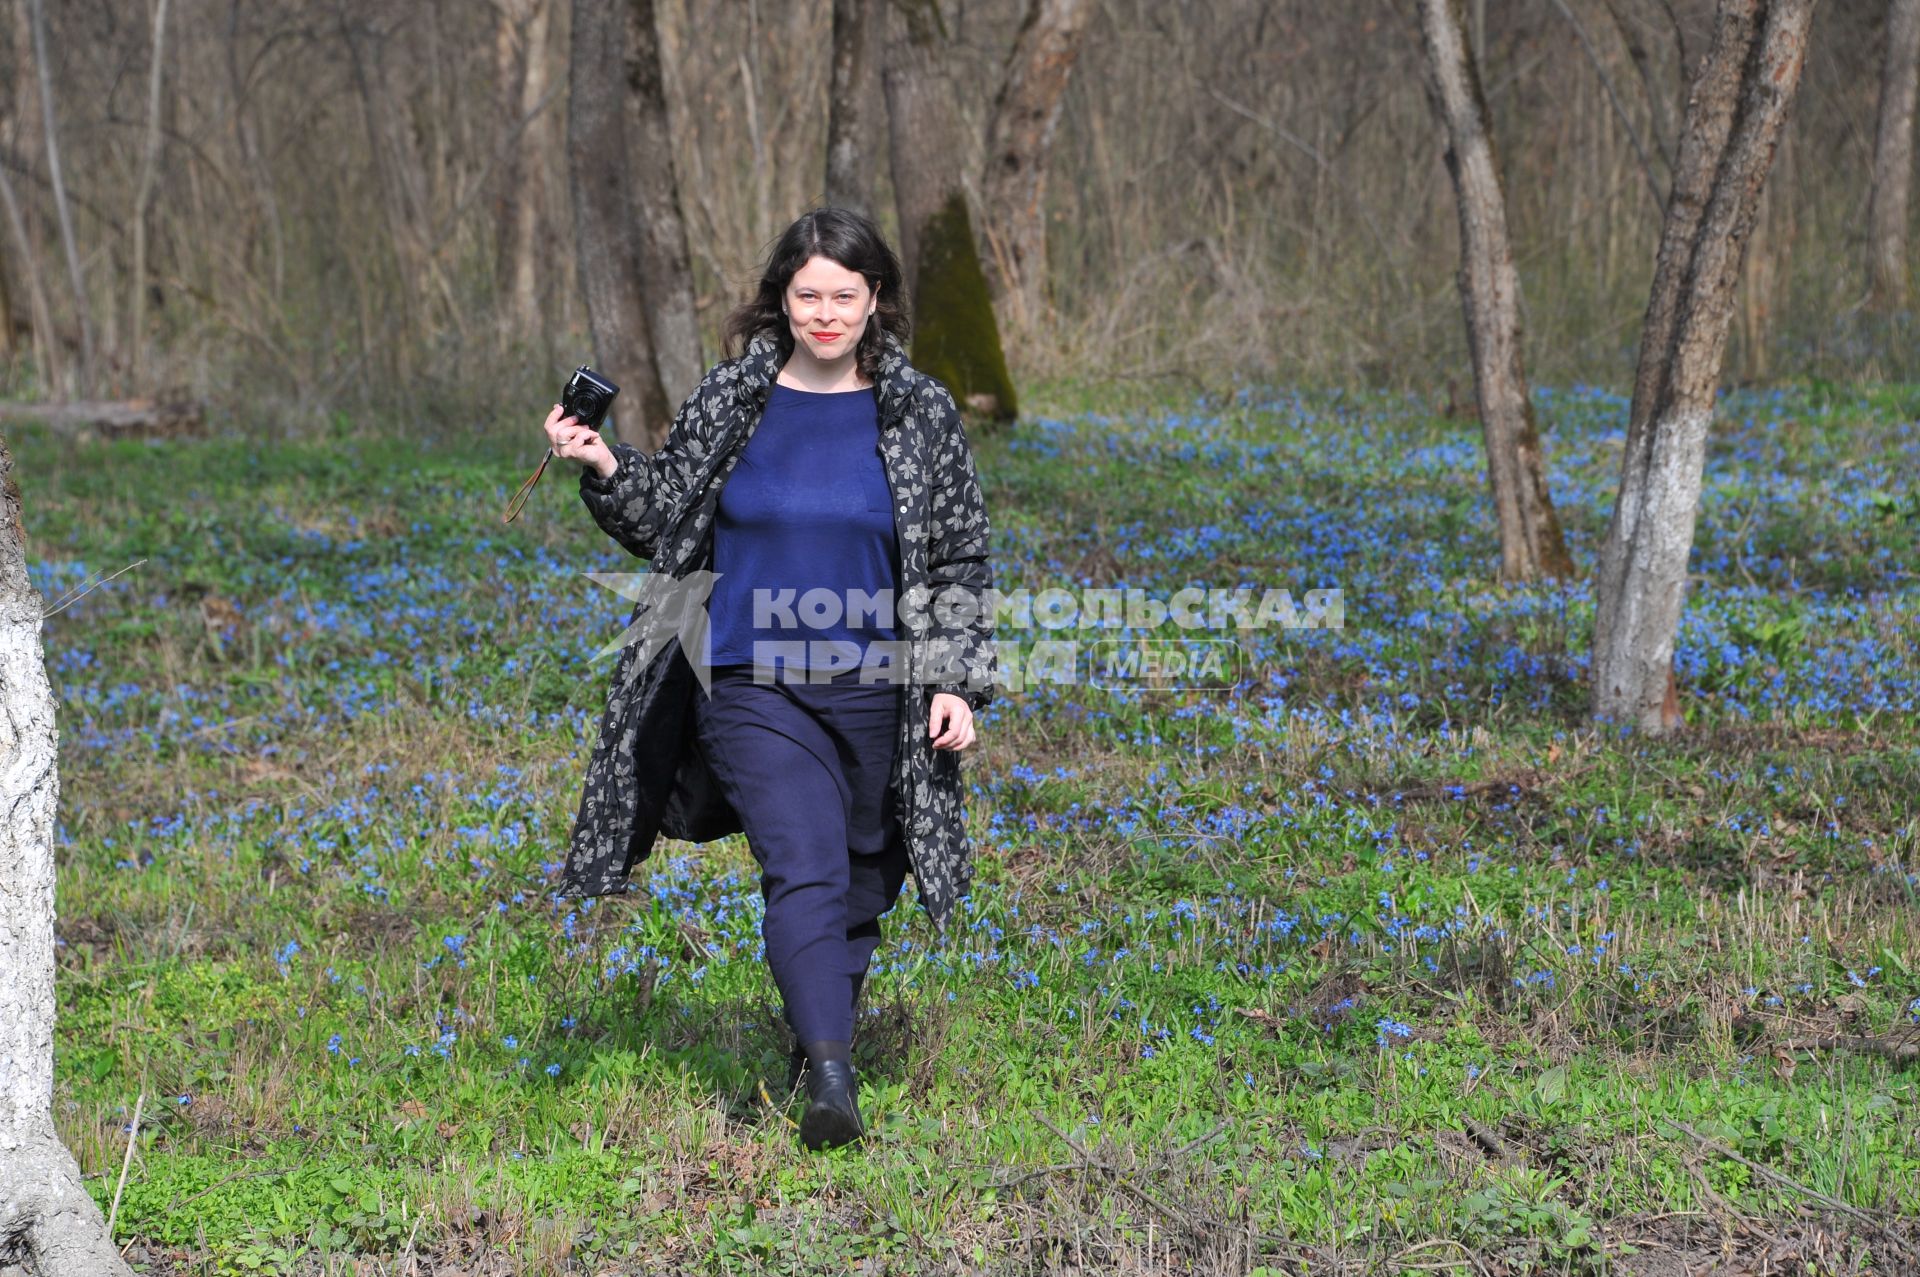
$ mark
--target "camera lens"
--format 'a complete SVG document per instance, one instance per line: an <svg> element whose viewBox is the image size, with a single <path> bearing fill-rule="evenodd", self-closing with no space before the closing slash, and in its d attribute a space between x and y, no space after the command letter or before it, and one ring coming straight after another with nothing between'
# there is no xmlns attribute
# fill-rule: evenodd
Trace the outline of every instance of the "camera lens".
<svg viewBox="0 0 1920 1277"><path fill-rule="evenodd" d="M607 402L605 396L596 390L582 388L575 396L573 404L574 410L573 415L583 423L591 424L597 420L605 410Z"/></svg>

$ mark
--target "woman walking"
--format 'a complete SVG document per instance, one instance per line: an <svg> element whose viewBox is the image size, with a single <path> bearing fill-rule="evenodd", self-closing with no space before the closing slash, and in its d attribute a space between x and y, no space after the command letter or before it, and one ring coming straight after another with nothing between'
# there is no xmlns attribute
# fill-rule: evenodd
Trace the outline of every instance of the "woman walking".
<svg viewBox="0 0 1920 1277"><path fill-rule="evenodd" d="M935 924L942 927L972 878L957 755L976 740L975 713L991 699L995 674L986 513L952 393L908 364L902 343L909 330L897 259L869 218L828 207L801 216L774 244L754 295L727 318L727 348L747 347L714 367L683 405L658 454L606 442L555 406L544 426L555 455L582 462L581 496L599 526L672 581L703 569L713 573L704 629L643 599L616 669L569 851L563 894L619 892L659 832L699 842L743 830L762 871L766 954L795 1038L793 1066L808 1082L801 1140L811 1149L856 1142L864 1135L850 1050L856 1002L882 927L910 869Z"/></svg>

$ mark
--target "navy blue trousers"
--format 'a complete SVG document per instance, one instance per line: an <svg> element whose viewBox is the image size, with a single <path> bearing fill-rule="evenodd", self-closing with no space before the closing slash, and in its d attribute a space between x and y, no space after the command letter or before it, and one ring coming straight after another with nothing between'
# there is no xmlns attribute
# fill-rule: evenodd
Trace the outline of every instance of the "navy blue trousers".
<svg viewBox="0 0 1920 1277"><path fill-rule="evenodd" d="M825 683L787 681L755 682L751 665L714 665L710 693L695 697L698 741L726 797L741 818L751 851L762 869L765 953L798 1042L852 1040L855 996L882 935L879 920L899 896L909 862L889 782L905 688L896 682L857 683L858 666Z"/></svg>

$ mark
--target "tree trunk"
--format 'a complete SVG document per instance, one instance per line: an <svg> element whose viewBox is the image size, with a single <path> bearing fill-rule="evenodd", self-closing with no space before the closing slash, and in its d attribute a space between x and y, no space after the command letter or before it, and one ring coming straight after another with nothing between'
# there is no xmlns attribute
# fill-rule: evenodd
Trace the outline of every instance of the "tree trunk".
<svg viewBox="0 0 1920 1277"><path fill-rule="evenodd" d="M0 246L0 359L11 363L16 352L14 302L7 252Z"/></svg>
<svg viewBox="0 0 1920 1277"><path fill-rule="evenodd" d="M133 383L136 390L144 389L146 337L147 285L147 217L160 152L161 132L160 113L164 71L165 32L170 0L156 0L152 21L152 52L149 82L147 131L132 219L133 245L129 342Z"/></svg>
<svg viewBox="0 0 1920 1277"><path fill-rule="evenodd" d="M61 353L37 248L26 215L4 164L0 164L0 212L5 216L7 236L15 248L8 286L16 291L24 288L29 314L36 380L42 387L62 385ZM24 158L36 153L30 142L35 135L36 103L25 73L31 62L31 37L24 4L21 0L8 9L7 56L10 87L0 95L0 152ZM13 328L10 297L5 318L10 340Z"/></svg>
<svg viewBox="0 0 1920 1277"><path fill-rule="evenodd" d="M902 263L909 286L915 285L925 228L960 184L953 157L961 151L954 92L940 63L939 48L944 31L937 0L889 0L886 22L886 54L881 70L888 115L890 161L894 185Z"/></svg>
<svg viewBox="0 0 1920 1277"><path fill-rule="evenodd" d="M670 418L652 354L645 311L641 307L638 261L627 182L628 153L623 118L621 0L574 0L570 46L567 156L579 279L592 337L594 366L624 388L602 433L610 442L623 436L615 422L631 420L634 442L645 441L651 427Z"/></svg>
<svg viewBox="0 0 1920 1277"><path fill-rule="evenodd" d="M869 113L866 109L875 80L873 50L874 6L887 0L834 0L832 19L832 51L825 195L827 204L872 215L874 202L871 168Z"/></svg>
<svg viewBox="0 0 1920 1277"><path fill-rule="evenodd" d="M945 28L937 0L894 0L888 19L887 55L882 72L889 117L889 146L904 270L909 286L916 330L911 354L915 367L944 381L962 408L1004 420L1017 414L1017 405L990 295L984 279L956 157L964 154L955 95L940 58Z"/></svg>
<svg viewBox="0 0 1920 1277"><path fill-rule="evenodd" d="M1596 716L1656 733L1678 726L1677 700L1669 696L1674 644L1683 603L1708 431L1743 258L1763 187L1802 70L1814 0L1720 0L1711 48L1692 86L1645 320L1619 491L1598 567L1592 672Z"/></svg>
<svg viewBox="0 0 1920 1277"><path fill-rule="evenodd" d="M27 0L44 130L49 182L52 189L80 337L80 366L77 379L83 384L90 382L94 366L94 347L89 304L61 167L45 23L44 0Z"/></svg>
<svg viewBox="0 0 1920 1277"><path fill-rule="evenodd" d="M646 425L651 447L662 444L673 414L704 374L685 221L682 215L663 80L655 0L625 0L625 93L627 148L623 157L629 168L641 300L652 341L653 362L658 371L662 409L648 414Z"/></svg>
<svg viewBox="0 0 1920 1277"><path fill-rule="evenodd" d="M544 201L545 170L536 118L547 89L547 44L553 0L498 0L495 46L496 115L506 153L495 195L495 279L503 304L500 317L501 338L509 341L534 335L541 321L537 275L538 249L536 237L539 213Z"/></svg>
<svg viewBox="0 0 1920 1277"><path fill-rule="evenodd" d="M1016 331L1029 332L1042 316L1047 281L1045 195L1055 132L1068 82L1095 6L1092 0L1030 0L1027 16L1014 45L990 120L981 200L991 252L983 264L992 293L1011 317Z"/></svg>
<svg viewBox="0 0 1920 1277"><path fill-rule="evenodd" d="M4 167L0 164L0 206L4 211L11 234L19 250L22 269L27 284L36 360L36 376L43 388L62 384L62 367L59 335L54 326L51 309L34 245L10 179Z"/></svg>
<svg viewBox="0 0 1920 1277"><path fill-rule="evenodd" d="M1548 491L1544 461L1523 364L1520 319L1521 294L1508 231L1504 197L1477 68L1467 52L1461 0L1420 0L1421 27L1427 58L1429 100L1446 137L1445 158L1455 189L1461 240L1459 283L1501 547L1501 577L1511 582L1572 575L1573 567Z"/></svg>
<svg viewBox="0 0 1920 1277"><path fill-rule="evenodd" d="M1904 309L1907 303L1907 248L1916 87L1920 79L1920 0L1889 0L1885 51L1873 161L1869 211L1869 283L1873 304L1885 310Z"/></svg>
<svg viewBox="0 0 1920 1277"><path fill-rule="evenodd" d="M83 1187L79 1167L57 1136L52 1118L55 1002L55 883L54 824L58 785L55 704L45 671L41 639L43 601L27 577L19 491L5 438L0 436L0 803L7 817L0 821L0 970L8 973L0 985L0 1102L0 1271L27 1264L40 1274L131 1274L112 1243L98 1208Z"/></svg>

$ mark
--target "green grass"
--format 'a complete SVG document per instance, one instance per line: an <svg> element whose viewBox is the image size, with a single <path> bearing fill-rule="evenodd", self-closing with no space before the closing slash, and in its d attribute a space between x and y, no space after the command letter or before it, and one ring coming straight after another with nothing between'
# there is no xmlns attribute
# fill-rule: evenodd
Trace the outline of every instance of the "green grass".
<svg viewBox="0 0 1920 1277"><path fill-rule="evenodd" d="M104 1209L113 1198L137 1095L144 1109L116 1226L152 1273L438 1272L512 1263L522 1272L1270 1272L1448 1264L1595 1272L1793 1237L1830 1270L1898 1270L1920 1202L1915 1069L1891 1053L1920 1032L1914 795L1920 788L1911 475L1920 470L1912 391L1817 388L1731 398L1712 453L1680 668L1692 726L1668 742L1609 734L1585 719L1586 586L1498 588L1476 436L1400 398L1269 394L1100 415L1093 398L976 439L1002 587L1244 585L1345 591L1345 629L1237 634L1246 677L1232 693L1031 684L1002 692L967 763L980 882L945 938L903 897L857 1033L871 1148L812 1157L797 1149L773 985L758 954L758 885L745 843L662 844L627 898L555 902L551 893L609 669L586 658L623 624L625 605L579 573L627 566L555 474L511 528L497 514L537 451L518 438L210 442L73 448L31 431L15 437L35 576L47 597L145 559L48 619L47 663L62 704L58 1123ZM1611 395L1542 396L1557 499L1583 566L1605 528L1624 409ZM1004 664L1018 668L1036 634L1003 634Z"/></svg>

